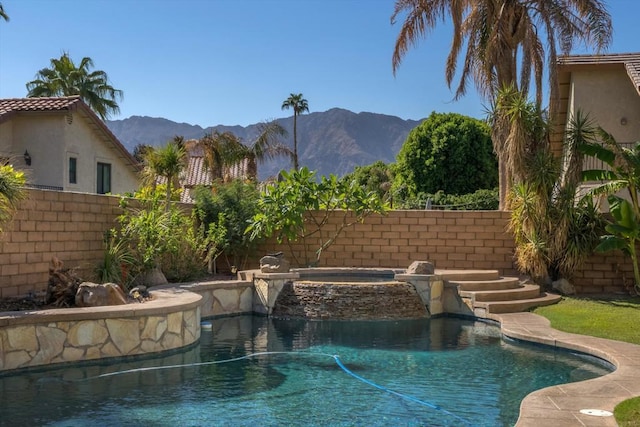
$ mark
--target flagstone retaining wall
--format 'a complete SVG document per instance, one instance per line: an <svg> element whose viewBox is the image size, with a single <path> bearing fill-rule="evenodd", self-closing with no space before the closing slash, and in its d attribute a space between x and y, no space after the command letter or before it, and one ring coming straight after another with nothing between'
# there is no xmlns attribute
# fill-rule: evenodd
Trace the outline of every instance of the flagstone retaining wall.
<svg viewBox="0 0 640 427"><path fill-rule="evenodd" d="M1 313L0 318L0 371L60 363L148 354L185 347L198 341L200 337L200 306L202 297L195 293L173 289L152 291L153 301L115 306L56 309L37 311Z"/></svg>

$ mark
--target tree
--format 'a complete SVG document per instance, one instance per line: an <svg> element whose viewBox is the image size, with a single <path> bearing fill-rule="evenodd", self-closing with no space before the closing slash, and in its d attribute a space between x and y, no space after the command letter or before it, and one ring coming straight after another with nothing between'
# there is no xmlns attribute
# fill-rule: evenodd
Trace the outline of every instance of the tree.
<svg viewBox="0 0 640 427"><path fill-rule="evenodd" d="M289 109L293 109L294 127L293 125L294 133L294 144L293 157L294 169L298 171L299 167L297 145L297 117L298 115L309 111L308 104L307 100L303 98L303 93L295 94L291 93L289 97L283 102L282 106L282 110Z"/></svg>
<svg viewBox="0 0 640 427"><path fill-rule="evenodd" d="M8 22L10 20L8 15L6 13L4 9L2 4L0 2L0 18L1 18Z"/></svg>
<svg viewBox="0 0 640 427"><path fill-rule="evenodd" d="M392 25L400 15L407 13L396 42L392 62L394 75L410 47L449 15L453 24L453 37L445 71L446 83L451 86L461 56L462 68L455 92L456 99L465 94L468 81L472 79L481 94L492 101L500 89L511 86L526 97L532 82L536 92L536 103L539 109L542 103L543 75L548 74L550 94L550 112L552 118L558 101L558 86L555 66L558 51L569 54L575 42L582 42L599 50L606 48L612 39L612 23L603 1L599 0L513 0L509 1L480 0L397 0L391 20ZM493 143L499 160L500 208L506 209L506 196L511 183L510 171L505 167L505 160L510 154L503 149L510 130L508 126L498 126L493 129ZM507 112L499 112L501 121L506 121ZM548 60L545 70L545 56Z"/></svg>
<svg viewBox="0 0 640 427"><path fill-rule="evenodd" d="M390 200L390 191L393 180L393 169L382 161L378 160L372 164L363 166L356 166L353 172L346 175L341 179L348 181L356 180L357 184L364 188L365 190L377 193L381 200L388 201Z"/></svg>
<svg viewBox="0 0 640 427"><path fill-rule="evenodd" d="M317 266L323 251L328 248L345 229L374 213L384 214L388 208L386 203L382 202L376 193L364 189L355 181L339 180L334 174L328 177L322 176L318 183L315 173L304 167L291 173L283 172L281 181L269 185L264 191L257 204L257 212L247 230L251 238L267 238L275 235L279 242L286 241L291 249L292 242L300 240L304 249L302 262L298 260L295 253L290 251L297 265ZM326 227L332 217L339 220ZM310 256L312 248L317 248L312 260Z"/></svg>
<svg viewBox="0 0 640 427"><path fill-rule="evenodd" d="M54 58L50 59L51 67L41 69L36 75L34 80L27 83L28 97L50 97L78 95L90 108L104 120L112 114L119 114L120 110L117 102L123 98L123 92L111 86L107 75L104 71L99 70L91 71L94 65L92 59L84 56L77 67L67 52L58 59Z"/></svg>
<svg viewBox="0 0 640 427"><path fill-rule="evenodd" d="M240 151L242 151L242 145L239 138L231 132L220 132L216 130L206 135L198 141L197 145L202 148L204 155L204 160L205 166L209 171L213 179L223 181L225 169L236 163L241 156Z"/></svg>
<svg viewBox="0 0 640 427"><path fill-rule="evenodd" d="M410 132L397 157L395 168L394 190L402 191L404 197L416 197L420 193L435 193L439 191L449 194L463 194L472 193L477 190L494 188L497 184L497 165L492 149L489 127L482 121L454 113L433 113L428 118Z"/></svg>
<svg viewBox="0 0 640 427"><path fill-rule="evenodd" d="M146 156L148 152L154 149L153 145L139 143L135 146L132 154L135 159L140 163L144 163L145 156Z"/></svg>
<svg viewBox="0 0 640 427"><path fill-rule="evenodd" d="M237 152L238 157L237 161L248 160L247 171L247 175L252 179L256 180L258 175L257 166L258 162L262 162L268 160L281 156L289 157L293 159L293 153L287 146L280 142L280 137L286 137L287 131L280 124L274 121L258 123L258 135L254 142L248 146L243 145Z"/></svg>
<svg viewBox="0 0 640 427"><path fill-rule="evenodd" d="M143 170L143 182L155 188L158 178L161 177L165 179L166 183L166 202L165 209L168 211L171 198L172 187L179 187L178 179L180 174L185 168L187 164L187 156L186 151L181 142L181 137L177 137L172 141L168 142L164 147L155 148L147 152L144 159L145 167Z"/></svg>

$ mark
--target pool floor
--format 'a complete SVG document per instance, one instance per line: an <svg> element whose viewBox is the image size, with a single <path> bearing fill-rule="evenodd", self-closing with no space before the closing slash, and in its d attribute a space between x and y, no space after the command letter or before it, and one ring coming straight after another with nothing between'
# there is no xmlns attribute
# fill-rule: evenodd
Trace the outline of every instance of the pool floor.
<svg viewBox="0 0 640 427"><path fill-rule="evenodd" d="M327 321L279 320L256 316L240 316L212 320L212 330L203 330L200 344L186 351L153 359L32 372L0 377L1 425L100 426L347 426L510 426L516 423L521 400L532 391L552 385L598 377L611 371L608 367L583 357L539 347L515 344L502 340L498 326L470 320L447 318L395 321Z"/></svg>

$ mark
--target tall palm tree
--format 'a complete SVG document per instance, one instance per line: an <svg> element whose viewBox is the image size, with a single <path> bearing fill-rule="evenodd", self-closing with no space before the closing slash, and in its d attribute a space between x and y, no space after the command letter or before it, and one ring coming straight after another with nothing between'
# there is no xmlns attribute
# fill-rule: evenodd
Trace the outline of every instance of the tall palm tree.
<svg viewBox="0 0 640 427"><path fill-rule="evenodd" d="M119 114L120 110L117 102L123 98L123 92L110 86L107 74L100 70L91 71L94 65L92 59L88 57L84 57L77 66L66 52L58 59L54 58L50 59L51 67L41 69L36 75L34 80L27 83L28 97L47 97L79 95L84 102L104 120L112 114Z"/></svg>
<svg viewBox="0 0 640 427"><path fill-rule="evenodd" d="M293 157L294 169L298 170L299 168L297 146L297 117L298 115L309 111L308 105L308 101L304 99L302 93L296 94L291 93L289 97L283 102L281 109L283 110L292 108L294 113L293 119L294 117L294 144Z"/></svg>
<svg viewBox="0 0 640 427"><path fill-rule="evenodd" d="M453 37L445 71L446 82L451 87L460 58L462 66L459 82L455 90L455 99L465 95L468 81L473 80L480 93L492 102L498 91L506 87L512 87L526 95L534 81L536 105L542 105L543 75L548 74L550 95L550 114L552 118L558 101L558 89L555 65L558 51L569 54L575 42L582 42L599 50L605 49L611 41L612 33L611 18L602 0L396 0L394 12L391 18L392 25L400 15L406 15L396 42L392 60L394 75L410 47L449 16L453 24ZM509 126L501 126L493 131L493 140L499 160L500 192L500 208L504 210L506 198L511 181L510 169L506 164L505 142L510 131ZM499 120L508 122L506 111Z"/></svg>

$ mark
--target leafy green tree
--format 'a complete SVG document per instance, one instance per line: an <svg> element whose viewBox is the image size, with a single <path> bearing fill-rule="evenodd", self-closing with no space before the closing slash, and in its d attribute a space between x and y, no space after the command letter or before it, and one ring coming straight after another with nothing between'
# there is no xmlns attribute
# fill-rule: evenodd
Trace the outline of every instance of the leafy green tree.
<svg viewBox="0 0 640 427"><path fill-rule="evenodd" d="M391 201L390 192L393 179L393 172L392 167L379 160L369 165L361 166L357 166L352 173L345 175L342 179L348 182L354 180L359 185L368 191L376 192L382 200Z"/></svg>
<svg viewBox="0 0 640 427"><path fill-rule="evenodd" d="M420 193L435 193L441 190L449 194L462 194L471 193L479 189L488 189L497 186L497 164L492 149L489 127L479 120L453 113L434 113L410 132L398 155L395 167L394 190L402 197L414 197Z"/></svg>
<svg viewBox="0 0 640 427"><path fill-rule="evenodd" d="M604 195L608 196L609 209L612 219L605 227L608 234L604 235L596 250L602 252L613 250L621 250L632 259L634 273L634 285L636 292L640 293L640 274L639 259L640 255L637 251L637 245L640 240L640 142L636 143L634 148L627 148L620 145L613 136L601 128L597 128L597 134L604 144L598 143L593 137L580 146L581 153L592 156L602 161L607 165L609 169L589 170L583 172L584 181L596 181L601 183L587 193L586 198ZM624 191L629 200L616 195L620 191Z"/></svg>
<svg viewBox="0 0 640 427"><path fill-rule="evenodd" d="M602 0L516 0L506 1L484 0L396 0L394 12L391 19L393 24L401 16L405 17L396 42L392 60L394 74L408 50L449 15L453 24L453 36L445 72L447 84L451 86L457 71L461 77L455 91L455 99L465 95L469 80L473 80L480 93L491 101L495 99L498 91L506 87L512 87L526 96L530 86L535 88L537 108L542 106L543 74L548 76L552 116L559 101L556 68L557 51L569 54L576 42L602 50L608 46L612 37L612 26L611 19ZM511 172L506 166L511 154L507 148L514 148L504 143L512 132L507 124L512 116L508 111L498 111L503 126L494 126L492 138L499 161L500 199L500 209L507 208L505 201L512 181ZM463 69L458 70L459 63Z"/></svg>
<svg viewBox="0 0 640 427"><path fill-rule="evenodd" d="M12 218L17 208L18 203L26 198L26 194L24 190L24 185L26 182L24 172L15 170L12 165L6 164L0 164L0 234L3 230L1 226Z"/></svg>
<svg viewBox="0 0 640 427"><path fill-rule="evenodd" d="M50 61L50 68L42 68L36 75L34 80L27 83L28 97L46 97L69 96L77 95L95 112L104 120L112 114L119 114L120 110L117 102L123 98L123 92L110 85L107 74L101 70L90 71L94 67L92 59L88 57L84 57L77 66L66 52L58 59L53 57Z"/></svg>
<svg viewBox="0 0 640 427"><path fill-rule="evenodd" d="M339 180L336 176L322 177L318 183L315 173L304 167L290 172L282 172L282 180L267 187L258 201L257 212L247 230L252 239L275 236L279 242L286 241L290 248L292 243L301 240L304 248L303 260L299 260L294 252L290 251L295 263L306 266L318 265L322 252L330 246L345 228L362 221L371 214L386 212L387 208L375 192L367 191L354 181ZM324 229L328 222L336 215L340 220L336 228Z"/></svg>
<svg viewBox="0 0 640 427"><path fill-rule="evenodd" d="M259 192L253 183L245 183L239 180L234 180L228 183L217 183L212 190L204 187L198 187L192 192L195 202L195 209L197 217L207 231L213 225L219 228L225 228L224 236L219 241L219 253L214 254L212 261L220 254L224 256L228 269L233 271L233 267L240 269L245 267L248 257L254 253L258 242L257 240L251 240L245 232L248 224L258 211L257 202L260 196Z"/></svg>
<svg viewBox="0 0 640 427"><path fill-rule="evenodd" d="M144 163L145 161L145 157L148 153L149 151L153 150L153 146L148 144L138 144L134 147L132 155L139 163Z"/></svg>
<svg viewBox="0 0 640 427"><path fill-rule="evenodd" d="M297 128L297 119L298 115L309 111L308 105L308 101L304 99L302 93L297 94L291 93L289 97L283 102L282 106L282 110L289 109L293 109L294 115L293 114L294 124L293 128L294 132L294 139L293 162L294 169L297 170L299 169L298 155Z"/></svg>

